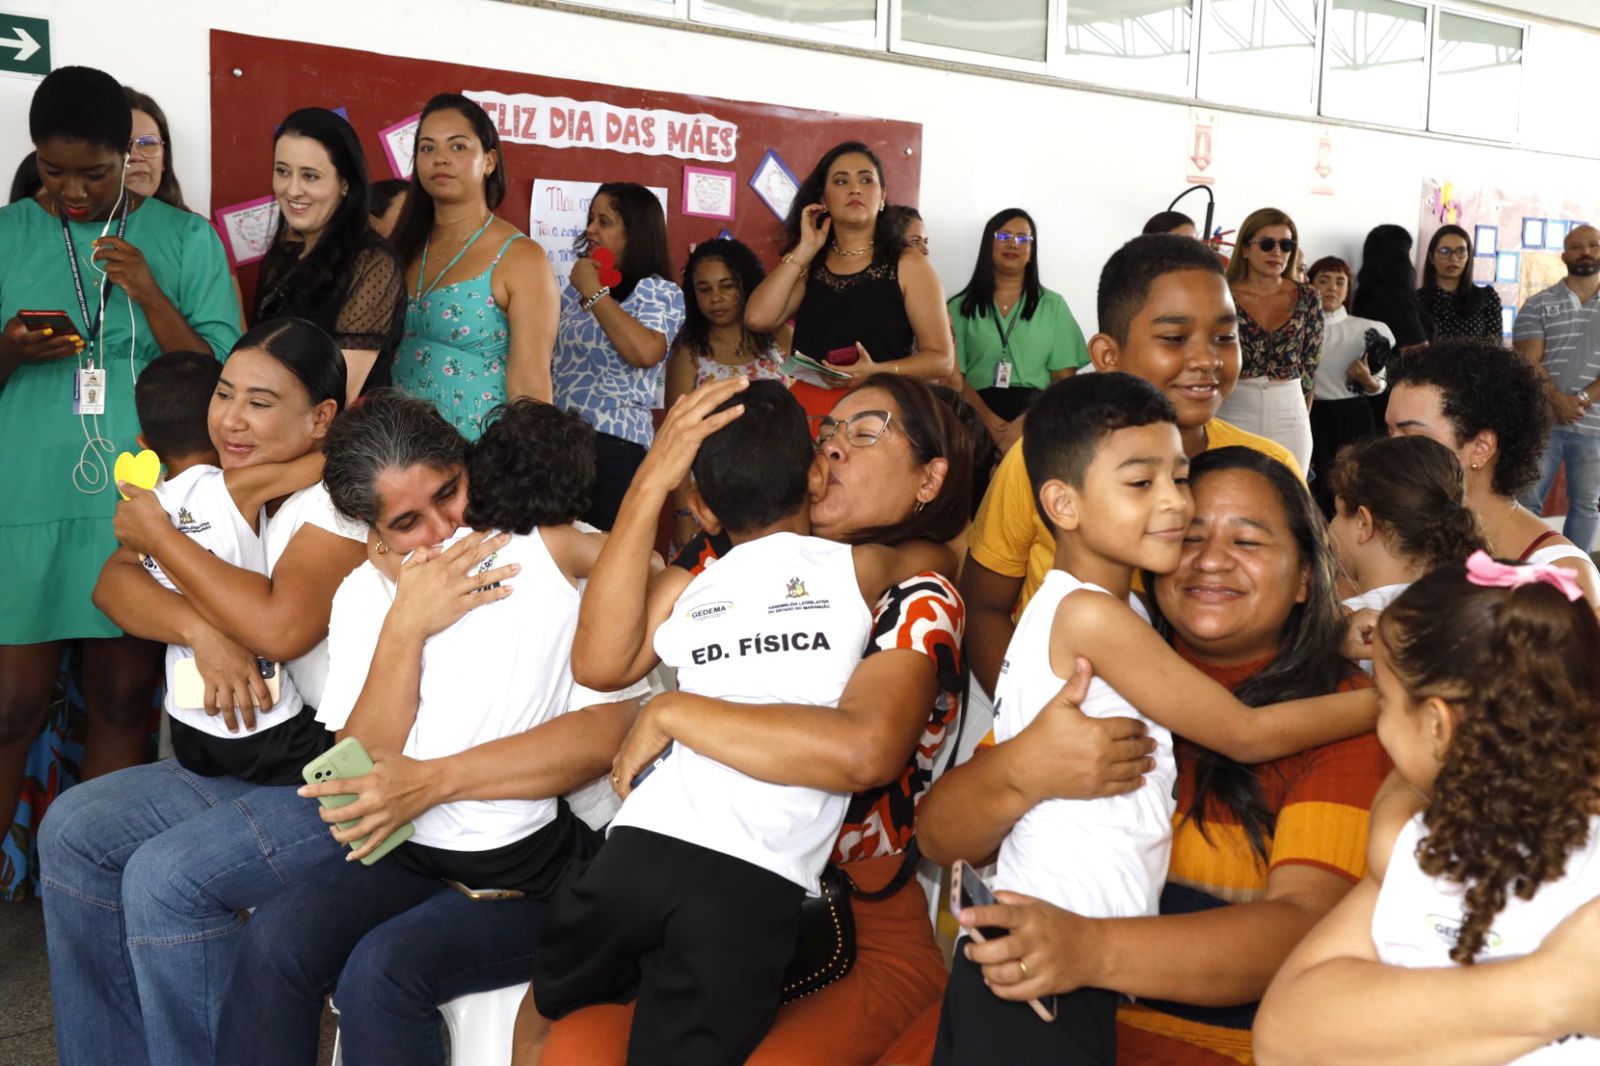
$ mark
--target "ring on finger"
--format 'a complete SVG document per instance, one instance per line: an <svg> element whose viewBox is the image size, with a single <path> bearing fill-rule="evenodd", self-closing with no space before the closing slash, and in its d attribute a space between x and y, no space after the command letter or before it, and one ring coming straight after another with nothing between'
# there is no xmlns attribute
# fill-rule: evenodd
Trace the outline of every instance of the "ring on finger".
<svg viewBox="0 0 1600 1066"><path fill-rule="evenodd" d="M1018 961L1019 968L1023 979L1026 980L1029 976L1027 968L1024 960L1020 958L1016 961Z"/></svg>

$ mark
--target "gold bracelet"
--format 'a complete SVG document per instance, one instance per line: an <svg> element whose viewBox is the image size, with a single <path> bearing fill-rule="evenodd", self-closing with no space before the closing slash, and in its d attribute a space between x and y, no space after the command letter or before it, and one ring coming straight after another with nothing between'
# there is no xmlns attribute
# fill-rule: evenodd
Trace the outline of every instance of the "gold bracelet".
<svg viewBox="0 0 1600 1066"><path fill-rule="evenodd" d="M785 253L781 258L780 262L796 266L803 274L807 266L799 260L791 253Z"/></svg>

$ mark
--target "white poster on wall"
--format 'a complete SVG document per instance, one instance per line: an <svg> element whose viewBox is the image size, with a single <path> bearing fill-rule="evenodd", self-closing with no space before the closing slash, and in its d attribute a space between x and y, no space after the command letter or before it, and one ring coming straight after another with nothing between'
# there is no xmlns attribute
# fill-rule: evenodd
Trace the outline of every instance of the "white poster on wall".
<svg viewBox="0 0 1600 1066"><path fill-rule="evenodd" d="M594 195L600 184L596 182L538 178L534 180L529 216L529 233L544 249L556 273L559 285L565 290L573 265L579 257L573 246L586 228L588 212ZM648 187L661 203L664 216L668 209L668 190L664 187Z"/></svg>
<svg viewBox="0 0 1600 1066"><path fill-rule="evenodd" d="M625 108L602 101L580 101L569 98L468 89L462 93L479 104L493 120L503 141L557 149L588 148L647 155L667 155L688 159L729 163L738 156L738 124L707 113L686 113L669 110Z"/></svg>

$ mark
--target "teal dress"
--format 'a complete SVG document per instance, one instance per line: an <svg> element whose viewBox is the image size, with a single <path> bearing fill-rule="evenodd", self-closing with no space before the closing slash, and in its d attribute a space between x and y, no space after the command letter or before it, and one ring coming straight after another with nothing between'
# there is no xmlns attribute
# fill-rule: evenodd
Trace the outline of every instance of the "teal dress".
<svg viewBox="0 0 1600 1066"><path fill-rule="evenodd" d="M493 271L511 244L524 236L516 233L501 246L490 266L477 276L411 296L407 302L404 333L393 364L392 383L409 395L428 400L470 441L482 434L484 417L497 405L506 401L505 369L510 340L509 321L494 300L491 283Z"/></svg>
<svg viewBox="0 0 1600 1066"><path fill-rule="evenodd" d="M80 359L21 365L0 389L0 546L0 583L6 608L0 612L0 644L26 644L66 639L117 637L122 632L91 604L91 594L102 565L116 547L111 520L119 496L111 482L111 469L120 451L139 451L133 389L136 375L161 352L141 309L114 285L107 298L97 353L103 352L106 375L105 413L97 417L74 414L73 392ZM144 255L154 281L219 359L225 355L240 335L240 311L221 241L204 218L148 198L129 214L124 238ZM59 220L30 198L0 209L0 324L23 310L63 310L84 329ZM99 273L90 266L91 244L105 224L69 222L92 315L98 305Z"/></svg>

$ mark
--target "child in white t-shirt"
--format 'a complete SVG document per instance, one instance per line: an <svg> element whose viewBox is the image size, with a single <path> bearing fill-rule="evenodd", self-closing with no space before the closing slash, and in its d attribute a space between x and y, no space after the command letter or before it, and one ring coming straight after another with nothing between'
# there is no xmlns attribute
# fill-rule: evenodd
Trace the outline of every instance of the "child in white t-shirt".
<svg viewBox="0 0 1600 1066"><path fill-rule="evenodd" d="M1156 743L1155 767L1132 794L1091 800L1047 800L1022 815L1000 845L994 888L1039 898L1088 918L1155 915L1170 848L1176 774L1172 732L1244 762L1260 762L1370 730L1376 709L1371 694L1342 695L1251 709L1186 662L1160 639L1132 590L1134 572L1170 573L1178 568L1194 507L1187 486L1188 466L1172 405L1156 387L1129 374L1111 373L1070 378L1049 387L1030 411L1022 446L1039 513L1055 533L1055 565L1019 619L995 688L996 741L1004 742L1024 730L1071 678L1080 659L1091 662L1095 674L1081 708L1088 715L1142 717ZM1115 993L1090 987L1050 998L1056 1021L1048 1025L1025 1003L999 999L959 943L941 1014L935 1064L1115 1063Z"/></svg>
<svg viewBox="0 0 1600 1066"><path fill-rule="evenodd" d="M166 471L152 493L179 532L230 566L267 574L267 556L261 533L266 503L319 482L323 456L317 451L287 463L267 463L222 470L208 430L208 411L222 368L211 354L179 351L162 354L141 373L134 392L142 446L155 452ZM284 784L296 779L277 780L280 760L260 757L253 749L270 746L265 734L297 718L304 703L282 665L260 661L264 681L274 676L278 697L268 705L235 708L231 693L206 691L204 682L185 677L195 654L189 647L167 645L164 708L170 716L174 754L185 768L210 777L226 772L252 780L251 767L275 777L257 783ZM144 556L143 565L164 588L182 593L153 556ZM130 496L141 490L124 485L120 489Z"/></svg>
<svg viewBox="0 0 1600 1066"><path fill-rule="evenodd" d="M629 1046L655 1063L740 1062L760 1041L778 1008L803 896L813 893L846 811L848 794L759 780L677 742L632 782L613 779L626 798L597 859L553 897L544 940L535 958L533 991L539 1013L555 1019L587 1003L637 999ZM810 536L809 482L815 469L815 446L799 403L776 382L755 382L723 406L742 405L744 413L706 438L694 458L690 503L704 529L726 529L735 547L698 576L671 567L646 590L642 580L656 519L631 490L583 601L574 664L580 680L609 686L643 675L659 661L676 668L680 691L738 703L836 705L867 645L873 605L896 581L955 561L945 548L919 541L897 548L841 544ZM865 412L835 428L863 447L890 429L888 412ZM668 491L681 480L681 470L661 482Z"/></svg>
<svg viewBox="0 0 1600 1066"><path fill-rule="evenodd" d="M1336 510L1329 524L1329 541L1342 571L1358 591L1342 603L1349 613L1369 613L1355 624L1369 634L1377 616L1414 580L1441 566L1465 560L1472 552L1487 547L1476 518L1466 504L1464 473L1452 451L1423 436L1399 436L1366 440L1340 450L1330 477ZM1362 658L1359 666L1371 676L1373 670L1371 658Z"/></svg>

